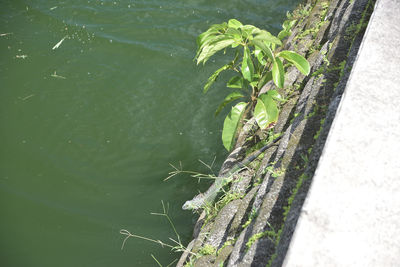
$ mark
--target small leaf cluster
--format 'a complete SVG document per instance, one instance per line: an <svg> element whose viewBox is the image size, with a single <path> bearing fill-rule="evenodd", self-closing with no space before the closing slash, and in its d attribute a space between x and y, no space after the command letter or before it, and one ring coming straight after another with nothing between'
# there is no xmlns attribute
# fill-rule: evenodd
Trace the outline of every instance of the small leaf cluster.
<svg viewBox="0 0 400 267"><path fill-rule="evenodd" d="M232 19L227 22L212 25L208 30L198 36L197 41L198 48L196 56L197 64L206 63L210 57L222 50L233 49L235 53L232 60L215 71L208 79L204 87L205 94L223 71L230 70L236 73L227 83L227 87L234 89L225 98L216 110L216 116L231 102L241 99L242 101L233 106L225 120L222 135L223 144L227 150L231 150L235 143L237 132L245 115L250 108L260 129L272 128L279 116L279 102L283 100L277 90L270 90L263 94L259 95L260 89L268 82L272 80L277 88L283 88L285 79L285 67L292 65L305 75L309 75L310 69L308 61L302 56L293 51L285 50L278 52L278 48L282 45L282 39L289 35L295 21L285 21L283 29L277 37L265 30L260 29L252 25L244 25L236 19Z"/></svg>

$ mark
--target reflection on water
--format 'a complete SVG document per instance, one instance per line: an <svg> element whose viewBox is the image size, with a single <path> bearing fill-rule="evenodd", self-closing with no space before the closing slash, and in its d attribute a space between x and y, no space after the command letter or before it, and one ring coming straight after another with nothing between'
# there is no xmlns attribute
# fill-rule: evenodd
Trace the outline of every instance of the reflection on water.
<svg viewBox="0 0 400 267"><path fill-rule="evenodd" d="M193 61L196 36L210 25L232 18L277 32L287 10L292 9L297 1L227 1L195 0L121 1L77 0L61 1L28 0L24 1L0 1L0 74L1 84L0 174L1 244L0 257L4 266L155 266L151 253L166 264L172 261L177 255L157 245L134 239L128 240L124 250L120 249L123 238L119 233L120 228L157 239L166 240L174 234L167 221L149 214L161 211L161 199L170 203L170 214L185 243L190 239L193 217L189 212L183 212L180 208L183 202L197 193L199 185L186 177L175 178L168 182L162 182L170 170L169 162L176 164L181 161L186 169L204 170L198 159L210 163L215 156L219 166L225 154L220 139L220 133L223 117L213 118L214 109L226 93L222 82L204 97L201 89L209 74L222 63L223 59L198 68Z"/></svg>

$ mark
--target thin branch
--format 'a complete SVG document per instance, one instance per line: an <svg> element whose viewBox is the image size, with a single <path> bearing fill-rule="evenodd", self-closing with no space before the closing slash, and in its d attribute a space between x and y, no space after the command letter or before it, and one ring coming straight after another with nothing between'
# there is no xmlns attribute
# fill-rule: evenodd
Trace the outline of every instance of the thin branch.
<svg viewBox="0 0 400 267"><path fill-rule="evenodd" d="M216 156L214 156L214 158L211 164L211 166L212 168L216 160Z"/></svg>
<svg viewBox="0 0 400 267"><path fill-rule="evenodd" d="M171 263L166 266L167 267L172 266L172 264L174 264L177 260L178 259L174 259Z"/></svg>
<svg viewBox="0 0 400 267"><path fill-rule="evenodd" d="M169 163L170 165L174 170L168 173L170 175L163 180L164 181L166 181L175 176L179 174L188 174L192 177L200 179L214 179L218 178L214 175L212 174L203 174L198 172L192 171L186 171L182 169L182 166L180 166L181 168L179 169L175 166L173 164Z"/></svg>
<svg viewBox="0 0 400 267"><path fill-rule="evenodd" d="M159 240L155 240L150 238L145 237L133 234L131 234L128 230L122 229L120 230L120 234L128 236L124 239L122 246L121 245L121 250L123 250L126 241L129 237L133 237L149 241L155 243L160 244L163 248L164 246L169 247L173 249L174 247L174 246L167 244Z"/></svg>
<svg viewBox="0 0 400 267"><path fill-rule="evenodd" d="M151 254L151 257L155 260L158 265L158 266L163 267L159 261L155 258L153 254Z"/></svg>

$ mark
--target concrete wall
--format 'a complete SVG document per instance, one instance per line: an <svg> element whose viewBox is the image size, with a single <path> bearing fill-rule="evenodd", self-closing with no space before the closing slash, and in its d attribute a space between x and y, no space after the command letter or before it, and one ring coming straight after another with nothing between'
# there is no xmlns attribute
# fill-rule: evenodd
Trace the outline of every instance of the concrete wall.
<svg viewBox="0 0 400 267"><path fill-rule="evenodd" d="M312 186L302 210L298 225L285 262L285 266L400 266L400 258L400 111L400 1L378 0L370 21L336 116L331 129L314 177Z"/></svg>

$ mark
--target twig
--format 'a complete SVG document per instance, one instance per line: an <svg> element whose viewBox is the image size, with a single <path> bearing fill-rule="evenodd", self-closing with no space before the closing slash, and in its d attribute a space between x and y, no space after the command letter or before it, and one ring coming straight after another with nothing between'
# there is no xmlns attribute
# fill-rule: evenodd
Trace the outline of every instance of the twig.
<svg viewBox="0 0 400 267"><path fill-rule="evenodd" d="M182 252L187 252L190 254L194 255L196 254L192 252L187 250L182 244L180 244L177 246L173 246L169 244L165 243L160 240L156 240L138 235L130 233L129 231L125 229L121 229L119 234L126 235L125 239L123 241L121 248L122 251L123 249L126 241L131 237L133 237L141 239L155 243L159 244L163 247L167 247L171 248L171 250Z"/></svg>
<svg viewBox="0 0 400 267"><path fill-rule="evenodd" d="M153 254L151 254L151 257L155 260L158 265L158 266L162 267L161 263L155 258Z"/></svg>
<svg viewBox="0 0 400 267"><path fill-rule="evenodd" d="M124 239L124 240L121 247L121 250L123 250L126 240L130 237L134 237L145 240L156 243L160 244L163 248L164 246L168 247L173 248L175 247L171 245L165 243L160 240L156 240L149 238L133 234L131 234L128 230L122 229L120 230L120 234L128 236Z"/></svg>
<svg viewBox="0 0 400 267"><path fill-rule="evenodd" d="M34 94L30 94L32 95L29 95L21 99L22 100L24 101L34 96Z"/></svg>
<svg viewBox="0 0 400 267"><path fill-rule="evenodd" d="M55 45L54 46L52 49L53 50L57 49L68 36L68 35L64 37Z"/></svg>
<svg viewBox="0 0 400 267"><path fill-rule="evenodd" d="M66 79L66 77L62 76L56 74L56 70L52 75L51 73L51 77L62 79Z"/></svg>
<svg viewBox="0 0 400 267"><path fill-rule="evenodd" d="M182 170L182 165L180 170L172 164L170 162L170 166L175 170L170 172L169 171L169 176L164 179L163 181L166 181L175 176L182 173L187 174L188 174L192 177L200 179L214 179L218 178L214 175L208 174L203 174L198 172L192 171L188 171Z"/></svg>
<svg viewBox="0 0 400 267"><path fill-rule="evenodd" d="M166 266L167 267L171 266L173 264L178 260L176 259L174 259L171 263Z"/></svg>
<svg viewBox="0 0 400 267"><path fill-rule="evenodd" d="M122 251L124 247L127 240L131 237L133 237L159 244L163 247L167 247L171 248L172 251L182 252L186 252L192 255L196 254L186 249L188 248L183 246L179 235L171 219L168 214L169 206L167 202L167 206L165 205L163 201L161 201L163 209L163 213L150 213L153 215L161 216L165 216L169 222L174 232L177 237L178 241L175 240L171 238L169 238L171 241L177 244L176 246L160 241L162 240L157 240L142 236L130 233L128 230L122 229L120 230L120 234L127 236L123 240L122 244L121 249ZM156 262L161 266L160 264L157 260L153 255L151 255ZM167 265L170 266L171 264Z"/></svg>
<svg viewBox="0 0 400 267"><path fill-rule="evenodd" d="M163 209L163 213L150 213L153 215L162 216L166 217L174 232L178 240L178 242L175 241L178 245L182 245L180 244L182 243L179 235L173 223L168 214L169 206L169 204L167 204L168 206L166 210L163 200L161 200L162 205ZM173 239L170 238L170 239L174 241Z"/></svg>

